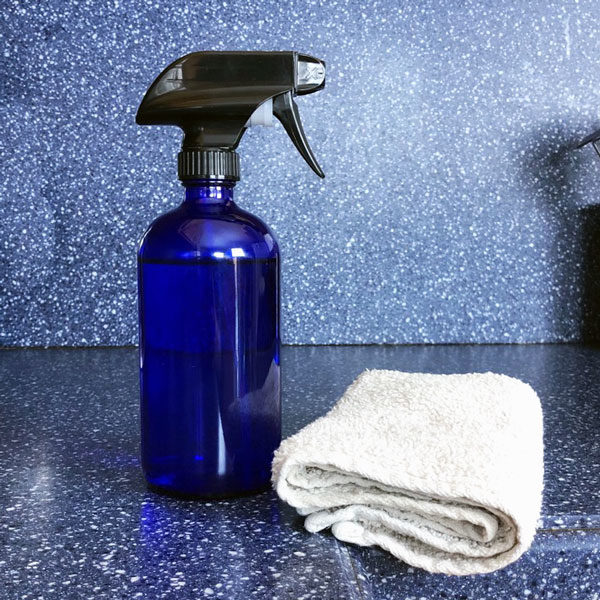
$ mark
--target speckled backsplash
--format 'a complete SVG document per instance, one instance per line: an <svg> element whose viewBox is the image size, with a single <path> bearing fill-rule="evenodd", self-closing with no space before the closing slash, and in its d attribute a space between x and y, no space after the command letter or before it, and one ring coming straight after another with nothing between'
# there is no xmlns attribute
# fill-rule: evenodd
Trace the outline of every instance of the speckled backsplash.
<svg viewBox="0 0 600 600"><path fill-rule="evenodd" d="M188 52L206 49L292 49L313 54L327 62L328 79L325 91L298 100L307 133L327 176L322 182L305 165L280 126L250 130L241 144L242 180L237 188L237 202L272 225L283 251L282 316L285 343L529 342L575 340L593 321L598 306L594 256L600 246L600 165L590 148L574 150L573 143L600 125L600 4L595 0L549 2L355 1L241 2L12 2L3 6L1 67L0 210L0 345L121 345L137 341L135 249L146 225L183 198L176 176L176 156L182 136L175 128L137 127L133 118L146 88L169 62Z"/></svg>

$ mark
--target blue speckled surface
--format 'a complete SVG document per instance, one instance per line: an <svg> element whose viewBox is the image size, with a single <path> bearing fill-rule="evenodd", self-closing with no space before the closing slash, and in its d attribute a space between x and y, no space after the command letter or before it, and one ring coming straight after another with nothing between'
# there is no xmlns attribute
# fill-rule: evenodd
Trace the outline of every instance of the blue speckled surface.
<svg viewBox="0 0 600 600"><path fill-rule="evenodd" d="M596 0L566 1L384 1L201 2L104 2L8 0L3 7L0 108L0 237L1 345L128 345L136 340L135 255L137 240L153 218L176 204L181 196L174 170L181 135L173 128L138 128L133 115L145 90L162 68L182 54L203 49L297 49L327 60L329 81L323 93L298 100L308 136L328 176L323 183L307 168L280 127L250 131L241 144L243 179L237 190L238 202L273 226L283 250L283 332L288 343L458 342L572 340L579 337L585 281L585 208L595 209L600 195L600 170L591 149L572 151L572 143L600 125L600 5Z"/></svg>
<svg viewBox="0 0 600 600"><path fill-rule="evenodd" d="M21 350L0 352L0 597L4 599L125 598L205 598L291 600L361 600L543 598L597 599L600 592L600 391L597 375L600 370L600 348L542 346L488 346L284 348L284 429L286 436L325 412L362 369L372 367L434 372L495 371L517 376L532 384L542 399L545 419L546 479L541 527L531 550L514 564L494 574L461 578L433 575L406 566L382 551L344 545L328 534L308 534L294 510L278 501L273 492L243 499L209 503L174 500L146 492L137 457L138 433L137 358L133 349Z"/></svg>

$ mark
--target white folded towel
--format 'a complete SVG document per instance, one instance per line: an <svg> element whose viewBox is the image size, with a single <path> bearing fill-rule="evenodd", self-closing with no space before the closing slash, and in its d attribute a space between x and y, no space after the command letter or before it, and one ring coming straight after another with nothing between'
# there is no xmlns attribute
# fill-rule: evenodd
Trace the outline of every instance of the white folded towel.
<svg viewBox="0 0 600 600"><path fill-rule="evenodd" d="M531 546L540 509L543 483L543 433L541 405L533 388L517 379L495 373L442 375L373 370L363 372L328 413L281 443L273 461L273 484L280 497L306 516L305 528L314 533L330 526L337 539L365 546L378 545L409 564L434 572L463 575L494 571L518 559Z"/></svg>

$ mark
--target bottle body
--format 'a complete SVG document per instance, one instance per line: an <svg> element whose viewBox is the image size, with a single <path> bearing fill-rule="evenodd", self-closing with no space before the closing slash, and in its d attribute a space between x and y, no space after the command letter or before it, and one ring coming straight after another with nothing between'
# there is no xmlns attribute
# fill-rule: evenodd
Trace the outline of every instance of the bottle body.
<svg viewBox="0 0 600 600"><path fill-rule="evenodd" d="M157 490L179 495L203 497L223 497L258 491L268 486L272 456L281 439L279 340L279 252L272 234L260 220L237 207L233 201L232 182L191 182L186 185L186 199L180 207L155 221L144 236L138 256L140 343L141 433L142 464L148 483Z"/></svg>

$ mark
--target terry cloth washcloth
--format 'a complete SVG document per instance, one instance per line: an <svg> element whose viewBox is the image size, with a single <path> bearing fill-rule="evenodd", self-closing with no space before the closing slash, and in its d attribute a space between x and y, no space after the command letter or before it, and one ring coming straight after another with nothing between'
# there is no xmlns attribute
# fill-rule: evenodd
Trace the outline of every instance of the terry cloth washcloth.
<svg viewBox="0 0 600 600"><path fill-rule="evenodd" d="M540 401L532 388L518 379L493 373L442 375L373 370L363 372L328 413L281 443L273 461L273 484L280 497L306 516L305 528L313 533L330 527L337 539L365 546L378 545L409 564L433 572L462 575L492 572L518 559L531 546L541 505L543 481L543 431Z"/></svg>

